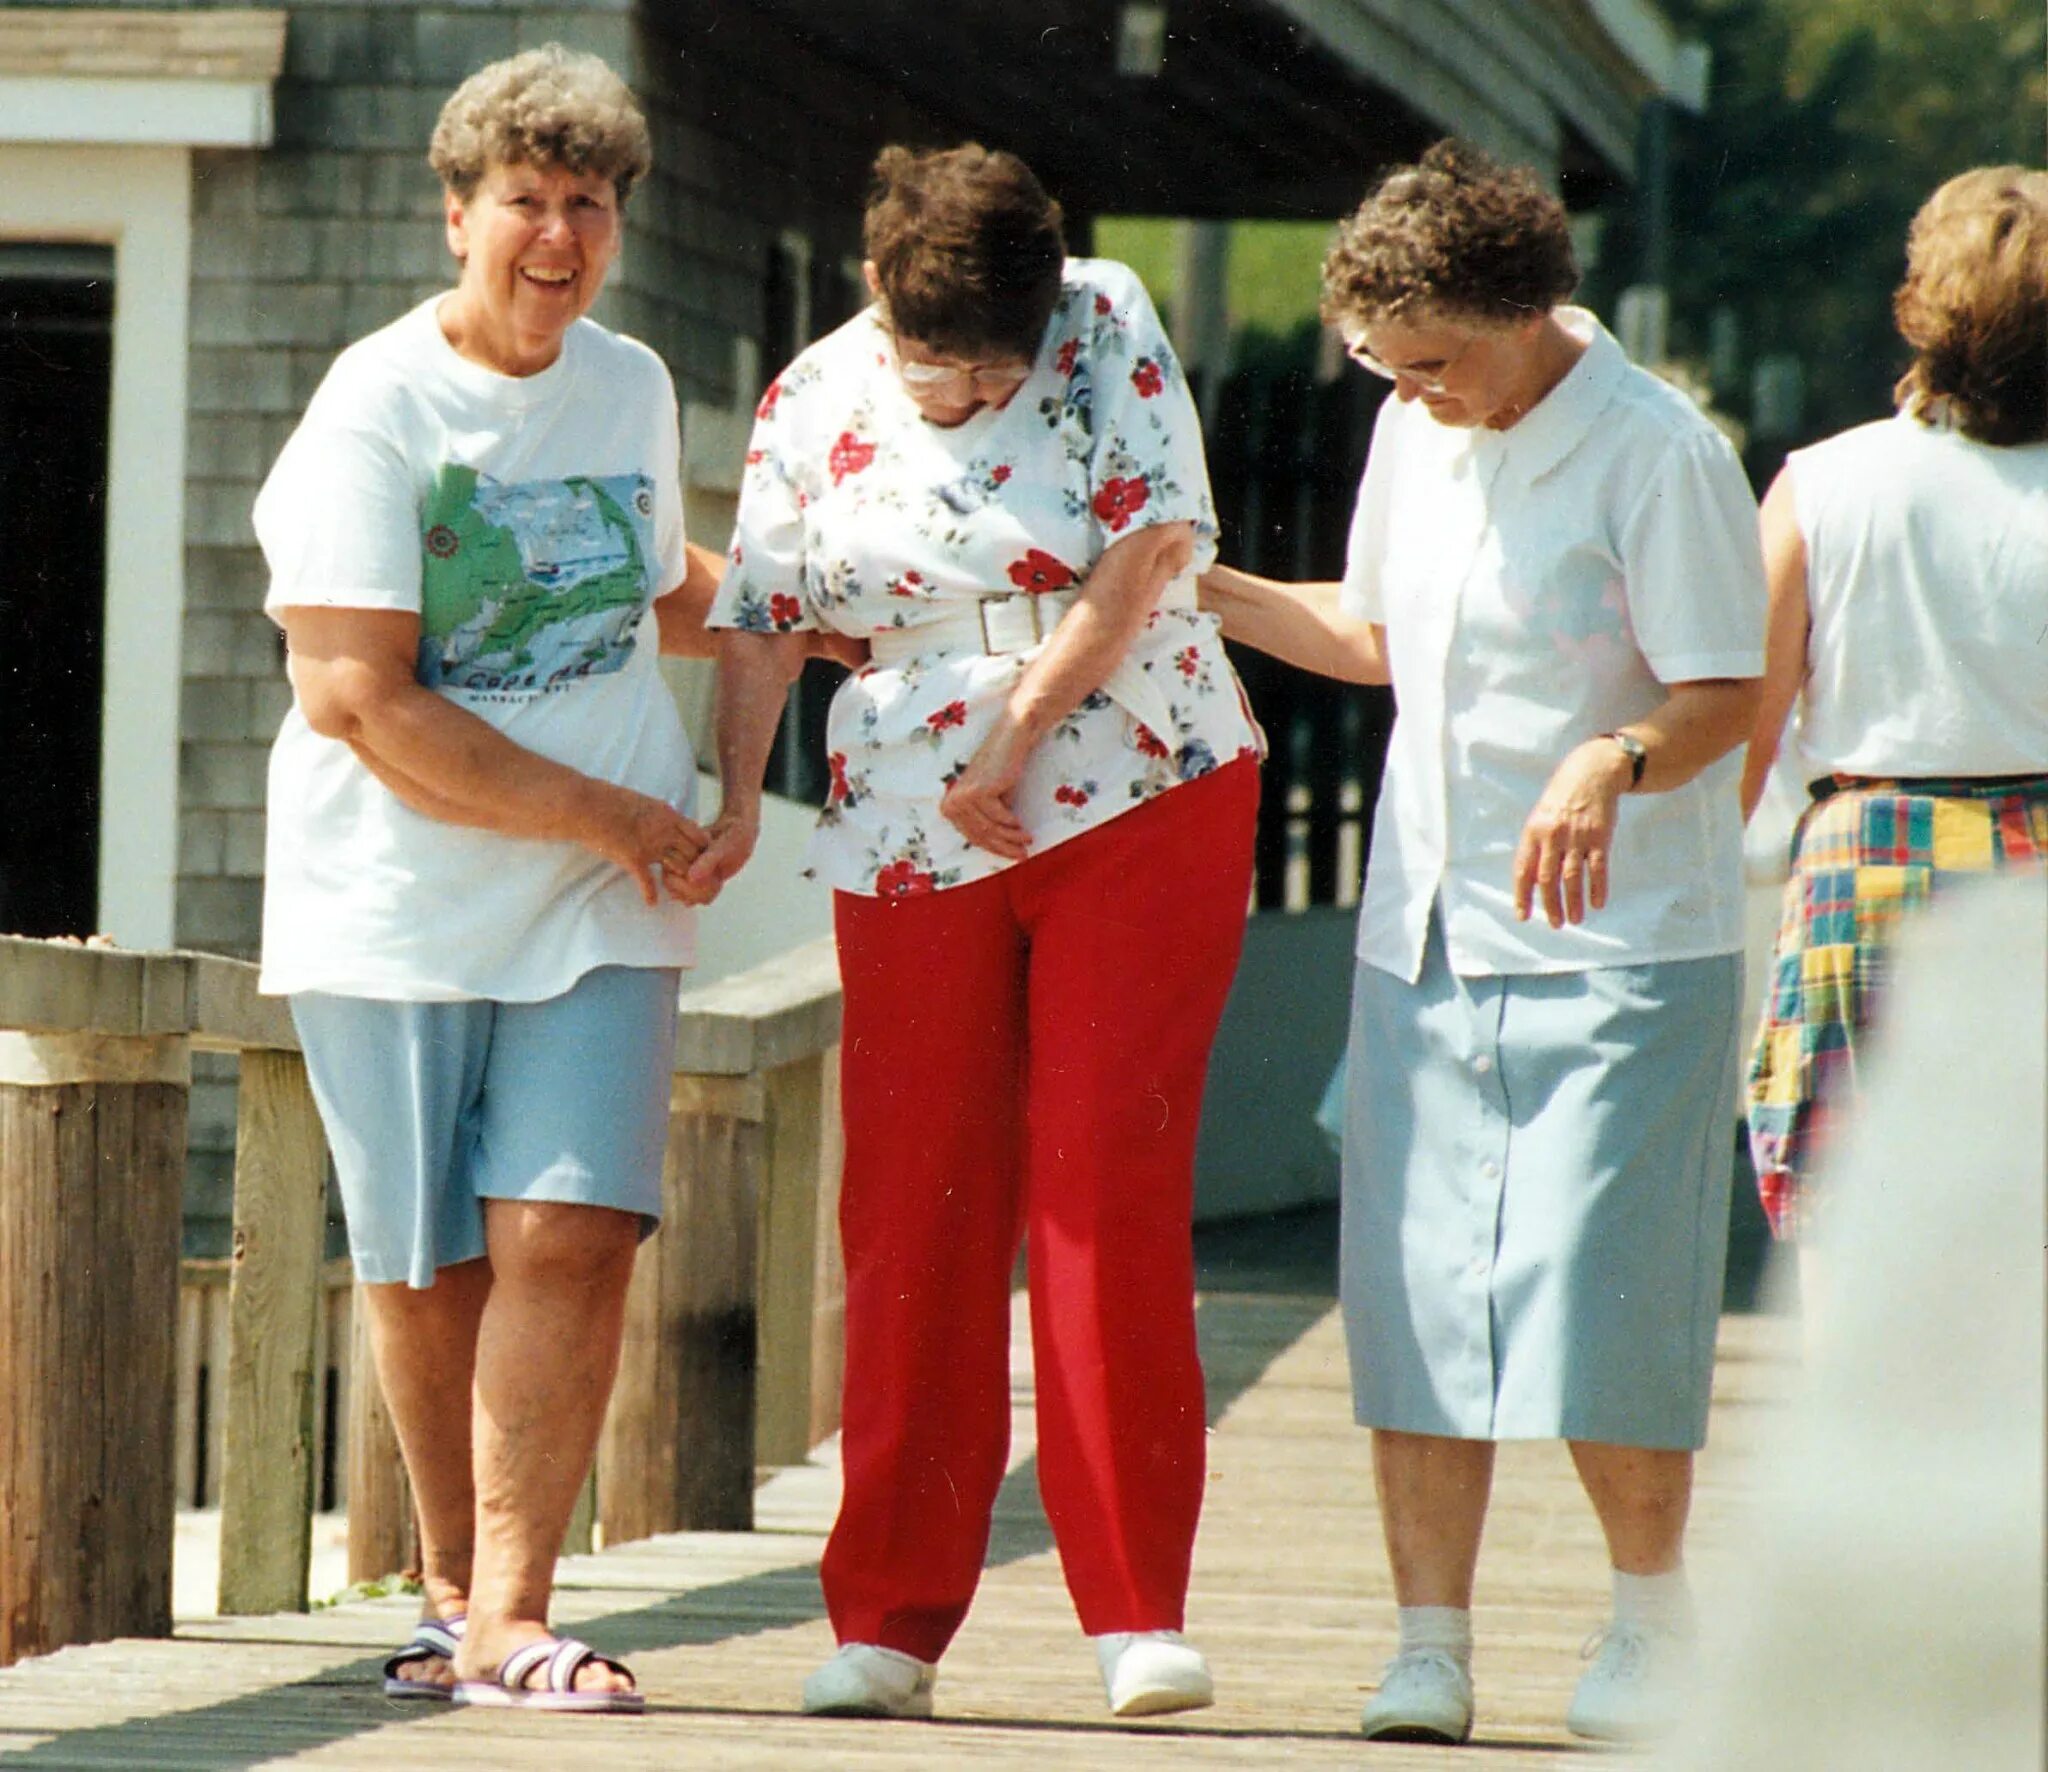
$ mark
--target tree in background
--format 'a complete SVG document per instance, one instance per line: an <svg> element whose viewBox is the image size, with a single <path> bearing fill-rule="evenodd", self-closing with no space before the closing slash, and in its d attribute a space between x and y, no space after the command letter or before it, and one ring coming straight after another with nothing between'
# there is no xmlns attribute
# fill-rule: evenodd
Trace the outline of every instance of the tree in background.
<svg viewBox="0 0 2048 1772"><path fill-rule="evenodd" d="M1905 354L1890 323L1890 299L1902 273L1905 228L1921 202L1941 181L1973 165L2013 162L2039 165L2048 154L2048 16L2041 0L1664 0L1680 35L1704 40L1713 52L1713 86L1705 115L1679 120L1674 137L1672 336L1674 350L1709 365L1718 400L1751 421L1753 472L1768 474L1785 448L1887 412ZM1759 364L1765 389L1803 382L1803 399L1775 414L1757 406Z"/></svg>

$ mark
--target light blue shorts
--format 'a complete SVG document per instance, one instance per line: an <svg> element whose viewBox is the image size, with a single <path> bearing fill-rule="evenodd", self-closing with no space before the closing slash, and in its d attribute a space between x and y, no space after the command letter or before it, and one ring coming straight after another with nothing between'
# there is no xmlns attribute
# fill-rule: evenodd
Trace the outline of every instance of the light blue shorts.
<svg viewBox="0 0 2048 1772"><path fill-rule="evenodd" d="M1680 1450L1703 1444L1721 1295L1734 1150L1740 959L1733 955L1553 974L1459 977L1449 970L1437 917L1415 985L1366 964L1356 970L1343 1165L1341 1283L1357 1418L1364 1425L1474 1440L1558 1438Z"/></svg>
<svg viewBox="0 0 2048 1772"><path fill-rule="evenodd" d="M485 1254L484 1199L582 1204L636 1213L647 1236L659 1222L680 974L676 969L603 967L586 974L565 994L540 1002L401 1002L302 992L289 1000L334 1161L357 1280L430 1288L438 1269Z"/></svg>

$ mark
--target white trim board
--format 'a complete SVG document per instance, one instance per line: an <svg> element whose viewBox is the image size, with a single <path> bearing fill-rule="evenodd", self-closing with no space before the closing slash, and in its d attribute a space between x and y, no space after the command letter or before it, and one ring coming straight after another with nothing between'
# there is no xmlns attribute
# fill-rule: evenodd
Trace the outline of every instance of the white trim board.
<svg viewBox="0 0 2048 1772"><path fill-rule="evenodd" d="M273 135L272 95L269 81L160 78L45 76L0 76L0 135L10 141L240 147L268 145Z"/></svg>
<svg viewBox="0 0 2048 1772"><path fill-rule="evenodd" d="M108 465L97 926L127 947L161 949L174 945L178 833L190 213L190 153L182 146L27 145L0 142L0 239L95 242L114 246L116 259Z"/></svg>

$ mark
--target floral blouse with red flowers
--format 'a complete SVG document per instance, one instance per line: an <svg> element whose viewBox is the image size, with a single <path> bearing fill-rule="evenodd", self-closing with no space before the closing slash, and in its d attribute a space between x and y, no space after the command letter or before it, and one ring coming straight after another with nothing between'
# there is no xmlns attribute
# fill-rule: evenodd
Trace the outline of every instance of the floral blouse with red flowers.
<svg viewBox="0 0 2048 1772"><path fill-rule="evenodd" d="M1072 260L1029 378L1001 409L983 408L953 428L926 422L900 384L886 327L873 307L805 350L769 388L758 406L727 570L709 625L764 633L823 628L862 638L947 617L984 595L1076 589L1114 541L1156 523L1193 523L1196 573L1213 559L1216 533L1196 409L1151 303L1135 274L1111 260ZM858 670L837 691L828 717L829 795L811 846L811 871L835 888L861 894L908 895L964 884L1014 864L968 844L938 812L939 797L975 751L1035 653L940 652ZM1174 730L1157 734L1099 691L1087 697L1035 749L1012 801L1038 852L1236 758L1257 756L1261 742L1211 616L1179 608L1154 610L1128 658L1162 687Z"/></svg>

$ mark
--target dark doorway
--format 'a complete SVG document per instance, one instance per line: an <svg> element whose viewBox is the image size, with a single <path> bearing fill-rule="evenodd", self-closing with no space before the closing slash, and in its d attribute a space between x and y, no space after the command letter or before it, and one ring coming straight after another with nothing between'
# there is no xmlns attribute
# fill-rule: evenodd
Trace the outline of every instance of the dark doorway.
<svg viewBox="0 0 2048 1772"><path fill-rule="evenodd" d="M0 243L0 532L6 547L0 570L0 933L84 935L96 927L107 462L114 254L106 248Z"/></svg>

